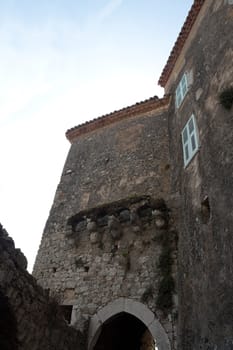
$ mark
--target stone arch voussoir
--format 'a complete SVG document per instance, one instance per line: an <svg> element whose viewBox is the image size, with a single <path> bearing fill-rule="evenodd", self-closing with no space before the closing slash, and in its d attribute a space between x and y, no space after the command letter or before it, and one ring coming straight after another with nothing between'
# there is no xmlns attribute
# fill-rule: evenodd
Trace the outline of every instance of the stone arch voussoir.
<svg viewBox="0 0 233 350"><path fill-rule="evenodd" d="M145 305L140 302L131 299L125 298L119 298L109 303L98 311L91 319L90 322L88 334L88 350L93 350L96 343L101 332L102 326L106 321L115 315L119 313L124 312L128 313L134 316L144 323L151 333L157 344L158 350L171 350L169 339L164 329L161 324L155 316L153 312Z"/></svg>

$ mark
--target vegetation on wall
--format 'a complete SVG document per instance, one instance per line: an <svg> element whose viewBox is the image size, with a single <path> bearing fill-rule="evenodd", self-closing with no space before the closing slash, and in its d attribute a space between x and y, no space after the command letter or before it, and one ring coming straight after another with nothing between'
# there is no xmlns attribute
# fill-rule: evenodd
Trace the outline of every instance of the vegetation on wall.
<svg viewBox="0 0 233 350"><path fill-rule="evenodd" d="M153 299L154 291L153 286L151 285L149 285L146 289L144 293L142 294L141 299L142 302L148 302L152 297Z"/></svg>
<svg viewBox="0 0 233 350"><path fill-rule="evenodd" d="M161 254L159 258L158 269L159 267L161 273L161 277L156 304L157 308L161 310L166 314L170 311L173 306L173 294L175 290L175 282L172 273L173 258L172 256L174 243L176 236L170 232L163 232L159 237L159 241L161 245L162 251L161 249Z"/></svg>
<svg viewBox="0 0 233 350"><path fill-rule="evenodd" d="M230 110L233 104L233 86L228 88L227 88L222 91L219 95L219 99L220 103L225 109Z"/></svg>
<svg viewBox="0 0 233 350"><path fill-rule="evenodd" d="M170 253L168 249L167 251L164 255L163 253L162 261L159 265L162 274L162 278L160 282L159 290L157 300L157 307L162 310L165 311L173 307L173 294L175 285L174 280L171 274ZM166 261L168 262L165 266L164 262Z"/></svg>

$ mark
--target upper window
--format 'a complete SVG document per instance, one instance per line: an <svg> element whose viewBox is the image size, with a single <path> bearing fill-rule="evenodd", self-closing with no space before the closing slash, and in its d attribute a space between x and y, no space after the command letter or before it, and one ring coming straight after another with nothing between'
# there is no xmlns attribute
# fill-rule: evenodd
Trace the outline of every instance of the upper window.
<svg viewBox="0 0 233 350"><path fill-rule="evenodd" d="M181 104L188 90L188 86L187 75L185 72L181 79L176 90L176 107L178 108Z"/></svg>
<svg viewBox="0 0 233 350"><path fill-rule="evenodd" d="M196 123L194 115L192 115L185 126L182 132L182 141L183 149L184 161L184 165L187 166L187 165L196 153L198 150L198 137Z"/></svg>

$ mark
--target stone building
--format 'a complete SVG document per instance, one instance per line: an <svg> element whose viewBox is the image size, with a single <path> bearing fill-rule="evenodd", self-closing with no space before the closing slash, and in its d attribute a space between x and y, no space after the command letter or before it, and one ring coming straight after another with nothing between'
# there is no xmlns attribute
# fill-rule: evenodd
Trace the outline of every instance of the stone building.
<svg viewBox="0 0 233 350"><path fill-rule="evenodd" d="M233 201L231 193L233 186L233 137L232 124L233 84L233 40L233 0L195 0L173 48L158 83L166 90L162 99L155 97L101 117L67 131L66 135L71 145L41 242L34 268L34 274L40 285L56 294L69 316L71 324L81 331L88 327L87 349L151 349L156 346L159 350L176 349L233 349L233 272L232 247Z"/></svg>
<svg viewBox="0 0 233 350"><path fill-rule="evenodd" d="M127 323L128 314L137 317L140 321L130 319L133 324L138 322L138 338L141 338L148 328L157 340L163 344L169 344L168 336L175 342L175 324L173 317L176 311L171 290L167 294L167 300L161 300L161 310L156 306L162 277L173 286L176 273L176 233L170 210L170 175L167 122L164 112L167 108L170 98L166 97L161 100L156 97L68 131L67 136L72 144L46 227L34 270L34 274L41 285L57 293L63 305L72 306L71 323L81 330L90 319L89 349L93 348L100 327L111 320L113 329L118 316L122 318L121 323ZM169 267L161 277L161 270L164 258L168 260ZM108 341L103 333L103 343ZM161 314L159 318L154 316L156 312ZM116 334L116 339L122 339ZM99 349L102 345L94 348Z"/></svg>

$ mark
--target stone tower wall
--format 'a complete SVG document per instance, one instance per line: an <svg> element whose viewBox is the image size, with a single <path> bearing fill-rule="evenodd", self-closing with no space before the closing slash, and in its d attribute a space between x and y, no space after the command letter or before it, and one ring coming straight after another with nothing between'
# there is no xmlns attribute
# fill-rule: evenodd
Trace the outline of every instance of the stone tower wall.
<svg viewBox="0 0 233 350"><path fill-rule="evenodd" d="M59 295L62 304L73 305L72 323L81 329L87 320L102 307L121 297L131 298L147 305L159 318L171 340L175 345L175 320L171 314L176 314L175 283L176 273L176 233L171 211L169 198L170 180L167 125L166 111L153 110L133 117L127 117L121 121L78 137L71 147L55 197L54 203L44 232L34 269L34 275L42 286L51 290ZM168 300L160 300L161 283L166 277L159 266L165 250L164 243L168 246L171 269L169 266L169 276L171 283Z"/></svg>
<svg viewBox="0 0 233 350"><path fill-rule="evenodd" d="M220 104L219 97L220 92L227 88L232 87L233 69L233 43L232 39L233 25L233 5L228 1L206 1L200 14L200 22L194 38L187 44L186 51L181 53L180 60L173 71L169 89L174 97L170 107L169 128L170 151L172 164L172 189L180 192L181 206L179 224L179 262L178 266L179 314L179 323L180 349L231 349L233 345L232 326L233 322L232 291L233 286L232 235L233 216L232 212L233 164L233 109L227 110ZM199 151L185 169L184 167L181 137L182 130L192 114L196 117L199 139ZM175 89L185 71L192 74L192 81L188 92L179 108L175 108Z"/></svg>
<svg viewBox="0 0 233 350"><path fill-rule="evenodd" d="M166 115L162 113L157 115L156 111L128 119L122 121L79 137L72 145L64 167L60 183L58 186L53 205L44 232L41 244L34 267L34 275L44 287L53 288L54 278L52 271L64 268L64 262L69 266L69 247L65 248L67 240L63 235L67 228L67 223L69 219L81 211L128 198L147 195L156 198L168 199L169 185L169 166L167 120ZM57 280L62 280L57 276Z"/></svg>

